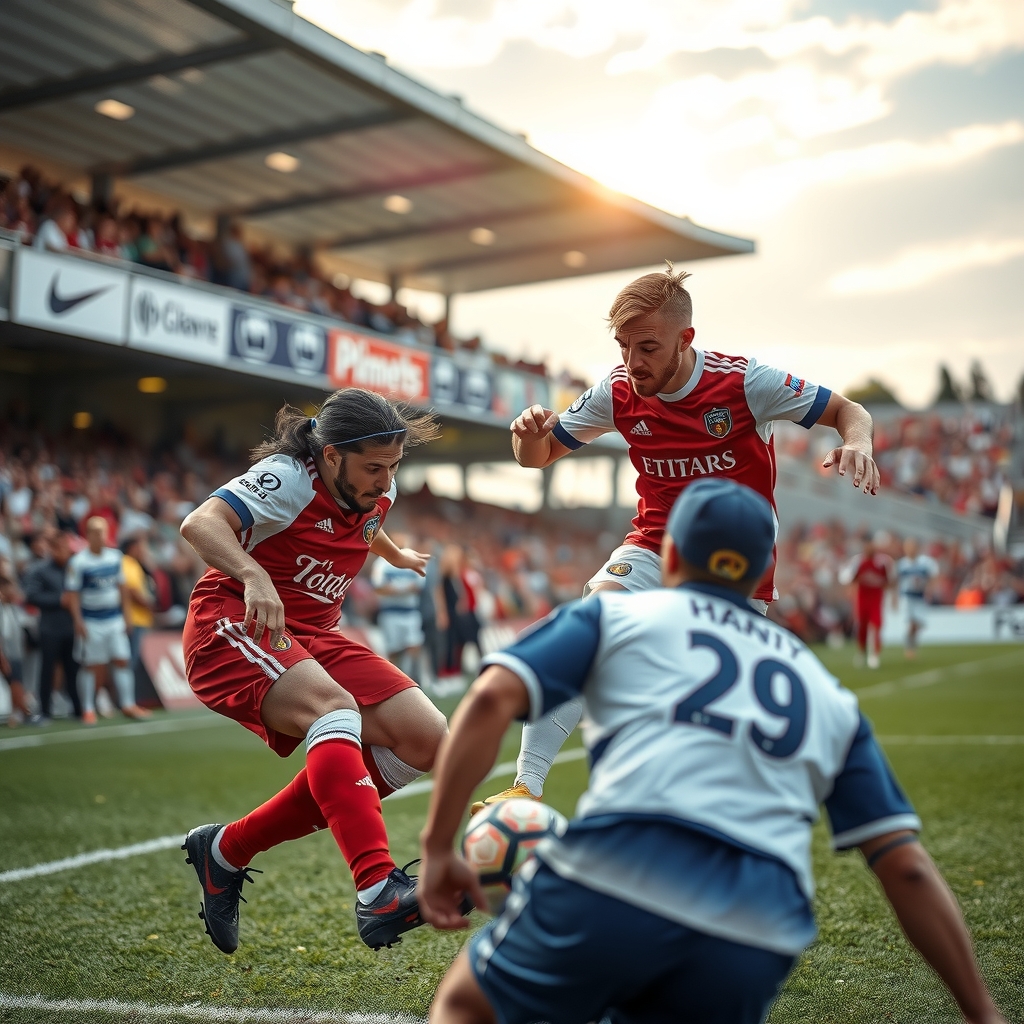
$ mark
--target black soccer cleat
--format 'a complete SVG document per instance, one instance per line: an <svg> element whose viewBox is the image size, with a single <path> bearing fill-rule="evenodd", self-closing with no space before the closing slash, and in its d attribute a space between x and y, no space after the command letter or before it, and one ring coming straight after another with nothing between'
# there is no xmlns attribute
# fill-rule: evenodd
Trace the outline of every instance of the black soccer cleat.
<svg viewBox="0 0 1024 1024"><path fill-rule="evenodd" d="M195 869L204 895L198 917L204 921L206 931L216 947L226 954L234 954L238 945L239 900L246 902L240 893L244 882L253 882L249 872L259 870L245 867L235 872L222 868L212 855L211 844L223 825L208 824L192 829L187 835L181 849L187 851L186 864L191 864Z"/></svg>
<svg viewBox="0 0 1024 1024"><path fill-rule="evenodd" d="M395 867L388 876L383 889L371 904L363 904L357 901L356 916L360 938L371 948L375 950L398 943L402 934L423 924L416 895L416 878L408 875L405 870Z"/></svg>

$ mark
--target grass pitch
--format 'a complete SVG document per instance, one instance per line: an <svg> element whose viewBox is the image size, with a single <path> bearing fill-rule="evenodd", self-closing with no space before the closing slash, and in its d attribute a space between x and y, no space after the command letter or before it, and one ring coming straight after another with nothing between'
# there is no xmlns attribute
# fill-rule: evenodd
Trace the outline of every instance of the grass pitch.
<svg viewBox="0 0 1024 1024"><path fill-rule="evenodd" d="M0 883L0 1020L14 1022L144 1020L155 1015L125 1008L89 1009L83 1000L115 1000L158 1007L161 1021L215 1020L220 1008L239 1008L425 1016L435 986L467 935L419 929L393 950L373 953L361 945L354 928L352 883L329 833L280 846L257 859L263 873L246 892L239 953L227 958L212 948L197 917L199 888L179 849L166 850ZM949 880L975 937L981 967L1008 1020L1024 1021L1024 645L1001 647L930 647L912 663L890 650L880 672L852 669L850 650L819 652L831 669L862 696L862 704L924 823L923 840ZM283 762L234 723L214 724L203 716L172 732L136 734L123 725L84 742L61 742L59 725L43 735L39 746L11 748L5 744L27 731L0 732L0 872L171 835L200 823L236 818L282 786L299 768L301 753ZM960 1019L944 990L907 943L858 853L833 856L821 826L814 833L819 939L799 962L772 1014L771 1022L901 1022L919 1024ZM414 858L427 795L384 803L397 863ZM585 761L556 765L545 799L568 815L586 782ZM518 729L507 737L501 760L513 760L518 747ZM40 1008L17 1008L9 1000L40 996Z"/></svg>

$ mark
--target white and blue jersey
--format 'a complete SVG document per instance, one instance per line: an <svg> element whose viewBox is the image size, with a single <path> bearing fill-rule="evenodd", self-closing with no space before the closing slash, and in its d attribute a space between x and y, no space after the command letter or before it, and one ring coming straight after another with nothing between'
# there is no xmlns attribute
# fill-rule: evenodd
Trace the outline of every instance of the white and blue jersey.
<svg viewBox="0 0 1024 1024"><path fill-rule="evenodd" d="M87 620L112 619L122 615L122 605L121 586L124 582L122 553L114 548L105 548L97 555L87 548L72 556L68 562L65 574L65 590L79 592L82 615Z"/></svg>
<svg viewBox="0 0 1024 1024"><path fill-rule="evenodd" d="M904 556L897 561L896 566L899 593L903 596L913 599L924 599L928 582L939 574L939 564L928 555L919 554L914 557Z"/></svg>
<svg viewBox="0 0 1024 1024"><path fill-rule="evenodd" d="M794 956L814 938L810 834L823 802L831 822L834 848L846 848L898 829L919 829L921 823L894 778L856 702L799 639L752 610L736 593L711 584L692 584L634 594L604 592L562 608L506 650L484 660L511 669L528 687L531 720L582 693L588 710L583 737L592 762L590 782L564 839L541 846L540 860L562 877L713 936Z"/></svg>
<svg viewBox="0 0 1024 1024"><path fill-rule="evenodd" d="M396 592L379 595L379 608L381 612L419 612L421 595L426 580L412 569L396 567L382 557L378 557L372 566L370 575L372 586L378 590L385 588Z"/></svg>

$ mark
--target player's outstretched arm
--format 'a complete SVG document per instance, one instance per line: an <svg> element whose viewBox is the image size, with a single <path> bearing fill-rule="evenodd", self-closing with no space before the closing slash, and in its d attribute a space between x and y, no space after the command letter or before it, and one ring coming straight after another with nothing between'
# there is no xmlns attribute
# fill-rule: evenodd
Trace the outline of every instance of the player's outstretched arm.
<svg viewBox="0 0 1024 1024"><path fill-rule="evenodd" d="M873 459L872 422L871 416L863 407L839 394L833 392L817 424L836 429L843 441L842 446L830 451L821 464L826 469L838 463L838 473L843 476L852 476L853 485L866 493L877 494L880 482L879 471Z"/></svg>
<svg viewBox="0 0 1024 1024"><path fill-rule="evenodd" d="M245 616L242 627L247 632L251 624L255 624L253 639L258 642L266 629L270 631L272 644L281 637L285 625L284 606L269 575L241 546L238 536L242 528L241 520L230 504L218 497L211 497L186 517L180 528L181 535L191 545L206 564L241 582L244 586Z"/></svg>
<svg viewBox="0 0 1024 1024"><path fill-rule="evenodd" d="M975 961L970 937L956 900L930 857L911 832L901 831L881 836L862 844L860 848L883 888L907 937L948 987L969 1024L1007 1024L992 1001Z"/></svg>
<svg viewBox="0 0 1024 1024"><path fill-rule="evenodd" d="M464 893L469 893L479 909L486 909L487 905L476 875L453 849L454 839L473 791L486 777L496 760L504 733L513 719L526 713L530 703L525 685L514 673L503 667L494 665L487 668L470 689L453 716L448 735L442 741L434 768L435 781L425 826L421 834L422 862L417 890L419 903L424 918L438 928L451 929L468 927L468 920L458 910Z"/></svg>
<svg viewBox="0 0 1024 1024"><path fill-rule="evenodd" d="M518 463L526 468L544 468L569 452L568 448L552 436L551 432L560 420L558 414L538 404L530 407L522 412L511 424L513 453Z"/></svg>
<svg viewBox="0 0 1024 1024"><path fill-rule="evenodd" d="M400 548L380 529L369 546L370 551L382 557L397 568L412 569L421 576L425 576L427 564L430 558L428 553L419 552L411 548ZM407 588L399 591L391 590L392 593L404 593L409 592Z"/></svg>

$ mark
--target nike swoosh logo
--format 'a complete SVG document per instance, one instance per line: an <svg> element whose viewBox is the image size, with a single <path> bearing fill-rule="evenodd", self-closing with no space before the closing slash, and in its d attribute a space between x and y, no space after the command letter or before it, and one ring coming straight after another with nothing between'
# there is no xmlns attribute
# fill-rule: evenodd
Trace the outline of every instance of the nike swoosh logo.
<svg viewBox="0 0 1024 1024"><path fill-rule="evenodd" d="M212 895L219 895L225 891L225 887L218 888L213 885L209 869L209 861L208 857L205 861L205 887L208 893Z"/></svg>
<svg viewBox="0 0 1024 1024"><path fill-rule="evenodd" d="M386 914L391 913L398 909L399 903L399 898L397 895L390 904L375 910L372 913L379 914Z"/></svg>
<svg viewBox="0 0 1024 1024"><path fill-rule="evenodd" d="M112 289L114 285L109 285L73 296L61 297L56 293L59 273L54 275L49 291L48 299L49 307L52 313L59 315L67 312L79 305L99 295Z"/></svg>

